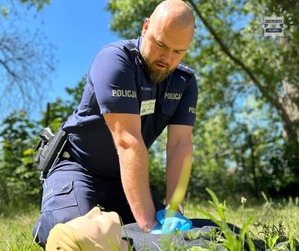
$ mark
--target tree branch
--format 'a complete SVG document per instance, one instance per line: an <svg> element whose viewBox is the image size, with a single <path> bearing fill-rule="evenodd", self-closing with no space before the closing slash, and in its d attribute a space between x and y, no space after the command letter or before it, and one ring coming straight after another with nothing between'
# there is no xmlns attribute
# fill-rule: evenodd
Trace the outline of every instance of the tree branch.
<svg viewBox="0 0 299 251"><path fill-rule="evenodd" d="M15 72L10 69L10 68L6 63L6 62L0 59L0 65L2 65L4 67L8 74L14 78L18 78L17 74L15 74Z"/></svg>
<svg viewBox="0 0 299 251"><path fill-rule="evenodd" d="M253 72L245 65L245 63L231 53L228 47L225 45L217 34L217 33L213 28L203 16L200 11L197 7L193 0L187 0L193 8L193 9L202 22L212 35L223 51L234 63L241 67L253 82L259 89L264 97L277 109L286 125L285 126L289 136L294 135L296 135L296 130L292 127L292 122L286 110L281 102L276 98L270 95L270 93L268 89L263 86L261 82L257 79Z"/></svg>

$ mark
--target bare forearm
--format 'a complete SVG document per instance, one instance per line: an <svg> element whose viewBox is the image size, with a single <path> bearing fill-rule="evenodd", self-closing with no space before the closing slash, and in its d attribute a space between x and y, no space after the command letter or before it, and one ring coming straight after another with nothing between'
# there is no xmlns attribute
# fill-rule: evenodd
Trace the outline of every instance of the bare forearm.
<svg viewBox="0 0 299 251"><path fill-rule="evenodd" d="M121 171L122 182L126 196L127 198L134 216L140 228L146 232L147 232L156 224L155 217L155 210L152 199L149 186L148 154L146 147L142 144L136 144L136 145L123 149L119 152Z"/></svg>
<svg viewBox="0 0 299 251"><path fill-rule="evenodd" d="M169 204L177 188L179 183L180 188L180 192L177 199L180 204L183 201L188 184L191 170L192 162L192 144L191 139L190 141L171 147L167 147L167 167L166 171L167 179L167 185L166 202Z"/></svg>
<svg viewBox="0 0 299 251"><path fill-rule="evenodd" d="M141 119L139 115L133 114L122 114L106 113L104 116L106 122L112 134L113 138L119 157L121 177L123 188L133 214L140 228L146 232L148 232L157 223L155 219L155 210L150 191L149 182L148 153L143 141L141 133Z"/></svg>

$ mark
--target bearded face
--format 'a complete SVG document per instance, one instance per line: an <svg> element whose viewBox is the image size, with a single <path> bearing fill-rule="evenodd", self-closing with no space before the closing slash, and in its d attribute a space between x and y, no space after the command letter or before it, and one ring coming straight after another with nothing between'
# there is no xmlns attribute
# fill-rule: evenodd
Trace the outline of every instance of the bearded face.
<svg viewBox="0 0 299 251"><path fill-rule="evenodd" d="M174 71L174 69L171 69L169 65L167 63L160 61L155 61L151 63L147 58L144 58L144 61L147 72L150 79L153 84L157 84L162 82L167 78L170 73Z"/></svg>

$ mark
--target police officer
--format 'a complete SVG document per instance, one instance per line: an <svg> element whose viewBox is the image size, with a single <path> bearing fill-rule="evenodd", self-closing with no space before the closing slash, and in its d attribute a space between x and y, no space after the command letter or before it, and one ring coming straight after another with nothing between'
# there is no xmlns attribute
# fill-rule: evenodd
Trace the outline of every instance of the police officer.
<svg viewBox="0 0 299 251"><path fill-rule="evenodd" d="M142 231L149 232L159 224L155 218L156 211L162 208L163 204L153 200L149 182L148 149L167 126L167 132L166 203L170 202L182 172L189 180L192 154L192 128L194 124L198 90L195 77L192 70L180 63L189 48L194 32L194 18L191 10L182 0L167 0L160 3L149 18L144 21L141 37L133 40L116 42L105 47L98 53L92 63L87 76L87 80L80 104L62 127L68 134L68 140L63 155L49 173L43 185L43 193L41 214L34 227L33 232L37 242L42 245L46 242L49 232L55 224L66 222L86 213L96 205L100 205L107 211L117 211L124 223L136 222Z"/></svg>

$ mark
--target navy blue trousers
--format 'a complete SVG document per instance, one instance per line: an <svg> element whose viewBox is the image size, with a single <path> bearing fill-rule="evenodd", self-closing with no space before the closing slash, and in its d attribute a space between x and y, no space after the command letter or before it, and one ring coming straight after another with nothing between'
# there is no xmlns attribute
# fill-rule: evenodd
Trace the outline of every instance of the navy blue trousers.
<svg viewBox="0 0 299 251"><path fill-rule="evenodd" d="M38 244L44 247L50 231L56 223L64 223L80 216L84 215L96 206L100 206L106 211L116 211L120 216L123 224L133 223L135 221L122 187L121 180L117 179L113 180L100 178L90 173L78 163L67 160L62 160L54 170L50 172L43 184L43 193L41 205L41 214L34 226L32 234ZM158 200L155 192L153 192L154 201L157 210L163 209L164 205Z"/></svg>

